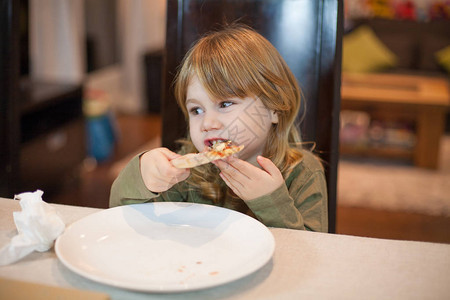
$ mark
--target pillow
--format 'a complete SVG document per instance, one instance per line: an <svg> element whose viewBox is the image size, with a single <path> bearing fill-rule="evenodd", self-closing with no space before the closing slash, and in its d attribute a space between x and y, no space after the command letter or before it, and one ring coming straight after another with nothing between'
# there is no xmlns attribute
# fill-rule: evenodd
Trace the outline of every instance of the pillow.
<svg viewBox="0 0 450 300"><path fill-rule="evenodd" d="M435 53L435 57L441 67L442 66L449 74L450 72L450 45L442 49Z"/></svg>
<svg viewBox="0 0 450 300"><path fill-rule="evenodd" d="M395 54L391 51L380 41L371 28L365 25L363 25L343 37L343 52L342 67L343 71L352 72L372 72L390 68L396 66L397 60Z"/></svg>

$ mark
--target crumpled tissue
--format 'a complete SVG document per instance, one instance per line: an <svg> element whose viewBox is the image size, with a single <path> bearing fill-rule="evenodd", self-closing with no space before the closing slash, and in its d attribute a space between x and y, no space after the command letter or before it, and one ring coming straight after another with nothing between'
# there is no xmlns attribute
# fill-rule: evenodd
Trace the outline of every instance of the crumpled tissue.
<svg viewBox="0 0 450 300"><path fill-rule="evenodd" d="M52 248L54 242L57 237L62 234L65 228L65 224L52 206L42 200L43 193L40 189L39 191L22 193L15 196L15 199L20 200L22 211L13 212L13 217L17 228L18 234L12 238L10 243L0 249L0 266L10 264L15 262L26 256L34 251L44 252Z"/></svg>

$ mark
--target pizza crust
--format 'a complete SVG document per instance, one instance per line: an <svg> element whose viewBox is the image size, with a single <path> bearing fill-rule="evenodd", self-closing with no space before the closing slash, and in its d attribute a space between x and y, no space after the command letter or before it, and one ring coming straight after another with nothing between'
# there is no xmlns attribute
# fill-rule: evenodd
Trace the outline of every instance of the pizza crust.
<svg viewBox="0 0 450 300"><path fill-rule="evenodd" d="M211 150L203 152L197 153L190 153L177 158L172 160L171 162L175 167L180 168L192 168L200 165L205 164L218 159L222 159L236 153L240 152L244 147L244 145L236 146L231 144L231 142L222 142L214 145Z"/></svg>

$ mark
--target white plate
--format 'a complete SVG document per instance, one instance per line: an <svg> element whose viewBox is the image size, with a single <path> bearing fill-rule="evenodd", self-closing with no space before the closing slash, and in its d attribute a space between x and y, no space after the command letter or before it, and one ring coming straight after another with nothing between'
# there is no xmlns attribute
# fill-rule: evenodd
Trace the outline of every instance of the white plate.
<svg viewBox="0 0 450 300"><path fill-rule="evenodd" d="M56 253L61 262L72 271L97 282L131 290L161 292L171 292L201 289L223 284L243 277L257 270L268 262L273 254L275 244L273 236L266 226L251 217L235 211L214 206L188 203L159 202L155 203L130 205L112 208L90 215L72 224L57 240L55 246Z"/></svg>

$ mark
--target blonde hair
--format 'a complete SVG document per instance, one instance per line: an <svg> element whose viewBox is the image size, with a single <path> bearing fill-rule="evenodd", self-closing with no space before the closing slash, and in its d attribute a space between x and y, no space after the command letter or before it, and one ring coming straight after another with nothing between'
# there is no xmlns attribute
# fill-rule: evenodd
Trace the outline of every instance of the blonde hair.
<svg viewBox="0 0 450 300"><path fill-rule="evenodd" d="M196 76L202 85L207 91L212 99L221 100L232 98L258 97L267 108L276 112L278 116L278 124L273 124L269 132L263 155L271 159L280 170L285 178L300 160L302 156L299 150L300 140L299 132L294 123L301 104L301 92L296 79L279 53L270 42L251 28L241 25L232 25L222 30L210 33L199 40L188 52L183 60L182 66L178 72L175 83L175 97L187 120L189 118L185 103L191 77ZM214 166L210 164L191 170L190 183L200 188L206 196L213 199L222 198L218 193L217 186L220 182L217 178L218 169ZM182 153L197 151L189 136L183 142Z"/></svg>

